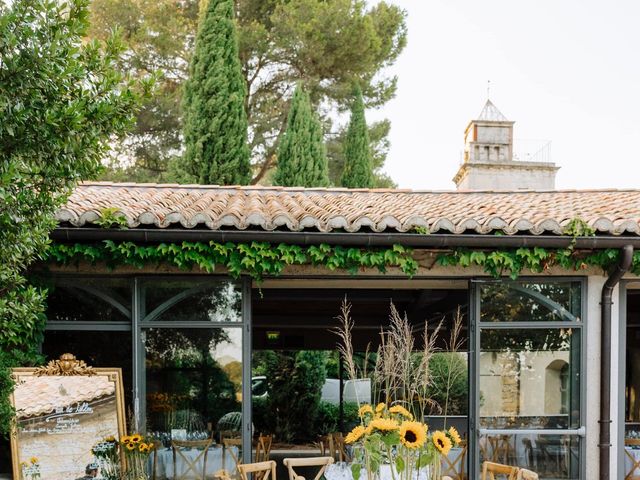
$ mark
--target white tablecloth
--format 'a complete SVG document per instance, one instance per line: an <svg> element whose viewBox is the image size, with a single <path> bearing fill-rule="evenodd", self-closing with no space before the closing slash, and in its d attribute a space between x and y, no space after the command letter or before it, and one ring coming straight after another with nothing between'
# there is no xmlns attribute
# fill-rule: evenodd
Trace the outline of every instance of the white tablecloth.
<svg viewBox="0 0 640 480"><path fill-rule="evenodd" d="M630 455L634 458L636 462L640 462L640 449L634 449L625 445L625 476L631 472L633 468L633 463L629 455ZM630 478L640 478L640 466L633 471L633 476Z"/></svg>
<svg viewBox="0 0 640 480"><path fill-rule="evenodd" d="M173 451L169 448L163 448L153 453L158 455L156 470L156 476L157 480L173 479L174 472L173 457ZM214 446L209 448L207 455L206 472L206 476L212 478L214 473L223 468L223 448L219 446ZM231 473L236 470L236 464L229 450L226 450L224 462L224 468ZM193 474L177 452L176 454L178 475L187 472L191 475ZM182 454L191 460L195 460L202 451L198 449L186 450L182 449ZM198 472L202 472L202 464L204 460L204 454L199 460L197 464L198 468ZM236 456L238 455L238 448L232 447ZM154 457L150 457L151 463Z"/></svg>

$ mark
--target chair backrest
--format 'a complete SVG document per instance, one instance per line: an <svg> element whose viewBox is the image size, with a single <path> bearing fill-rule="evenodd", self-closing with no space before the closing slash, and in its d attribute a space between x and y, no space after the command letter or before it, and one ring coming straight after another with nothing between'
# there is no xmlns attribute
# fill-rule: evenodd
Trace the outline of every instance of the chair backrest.
<svg viewBox="0 0 640 480"><path fill-rule="evenodd" d="M245 464L238 464L238 471L240 475L241 480L249 480L248 474L252 473L261 474L262 480L276 480L276 462L271 460L271 461L260 462Z"/></svg>
<svg viewBox="0 0 640 480"><path fill-rule="evenodd" d="M206 473L207 453L213 439L205 439L207 440L185 441L173 440L171 443L173 455L173 476L174 480L183 480L190 479L197 478L205 480ZM200 451L197 455L193 456L191 452L195 449ZM185 452L187 449L190 453L188 454Z"/></svg>
<svg viewBox="0 0 640 480"><path fill-rule="evenodd" d="M228 453L232 457L234 464L232 467L235 471L241 463L241 457L239 452L242 446L242 439L238 438L223 438L222 441L223 450L222 455L222 469L227 471L226 458Z"/></svg>
<svg viewBox="0 0 640 480"><path fill-rule="evenodd" d="M640 446L640 439L636 438L628 438L626 439L625 440L625 445L630 446Z"/></svg>
<svg viewBox="0 0 640 480"><path fill-rule="evenodd" d="M303 477L295 472L295 467L320 467L314 479L315 480L319 480L323 475L328 465L332 464L334 461L333 457L327 456L323 457L297 458L285 458L282 463L287 467L289 475L289 480L307 480Z"/></svg>
<svg viewBox="0 0 640 480"><path fill-rule="evenodd" d="M465 466L465 457L467 453L467 443L463 440L460 444L460 450L454 449L446 456L443 455L441 461L441 471L443 475L450 475L457 479L464 478Z"/></svg>
<svg viewBox="0 0 640 480"><path fill-rule="evenodd" d="M335 433L330 433L325 436L319 437L319 441L317 443L320 449L321 456L329 456L333 457L335 461L341 462L345 461L350 463L351 459L347 451L344 436L341 432L333 432Z"/></svg>
<svg viewBox="0 0 640 480"><path fill-rule="evenodd" d="M539 477L537 473L527 469L521 468L518 472L517 476L517 480L539 480Z"/></svg>
<svg viewBox="0 0 640 480"><path fill-rule="evenodd" d="M482 463L482 480L496 480L496 475L501 475L505 476L509 480L516 480L516 476L518 472L518 467L511 466L487 461Z"/></svg>
<svg viewBox="0 0 640 480"><path fill-rule="evenodd" d="M260 434L257 441L256 448L255 458L255 462L259 462L268 461L270 458L270 454L273 437L272 435L264 435Z"/></svg>

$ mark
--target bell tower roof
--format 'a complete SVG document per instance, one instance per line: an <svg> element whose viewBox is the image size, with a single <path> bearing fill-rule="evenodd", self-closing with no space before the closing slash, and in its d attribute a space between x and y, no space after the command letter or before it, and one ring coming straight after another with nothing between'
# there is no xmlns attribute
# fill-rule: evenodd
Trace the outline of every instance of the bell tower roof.
<svg viewBox="0 0 640 480"><path fill-rule="evenodd" d="M477 120L481 121L485 121L504 122L508 121L507 119L488 98Z"/></svg>

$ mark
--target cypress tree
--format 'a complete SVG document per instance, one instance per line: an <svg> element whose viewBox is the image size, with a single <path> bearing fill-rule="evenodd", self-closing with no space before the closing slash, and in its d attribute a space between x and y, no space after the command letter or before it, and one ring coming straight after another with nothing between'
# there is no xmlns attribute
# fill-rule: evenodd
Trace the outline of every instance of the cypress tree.
<svg viewBox="0 0 640 480"><path fill-rule="evenodd" d="M341 179L341 185L350 188L372 188L374 185L374 179L369 136L365 116L364 102L360 86L357 83L354 88L354 97L351 112L351 117L344 143L344 151L345 161L344 168Z"/></svg>
<svg viewBox="0 0 640 480"><path fill-rule="evenodd" d="M186 149L181 166L201 183L220 184L248 184L251 178L249 151L247 143L247 120L244 105L247 94L238 53L238 43L234 20L233 0L209 0L207 8L201 19L197 33L195 50L190 67L190 77L184 87L184 134Z"/></svg>
<svg viewBox="0 0 640 480"><path fill-rule="evenodd" d="M328 164L321 125L315 113L312 108L309 96L299 84L294 93L289 111L287 128L279 144L277 168L273 179L274 185L287 186L320 187L329 186Z"/></svg>

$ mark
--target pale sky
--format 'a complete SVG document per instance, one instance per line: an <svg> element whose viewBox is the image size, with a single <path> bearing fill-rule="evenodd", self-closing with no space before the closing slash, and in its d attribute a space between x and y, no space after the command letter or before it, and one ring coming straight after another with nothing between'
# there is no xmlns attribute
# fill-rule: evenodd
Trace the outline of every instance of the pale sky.
<svg viewBox="0 0 640 480"><path fill-rule="evenodd" d="M392 121L391 148L385 169L401 188L448 190L456 188L451 180L458 168L463 147L463 131L470 120L477 117L486 101L487 79L491 81L491 100L509 120L514 120L515 150L519 140L551 140L551 160L561 167L555 186L562 189L611 188L640 188L640 0L390 0L408 12L408 45L391 71L399 76L397 96L379 111L367 111L368 121L386 117Z"/></svg>

